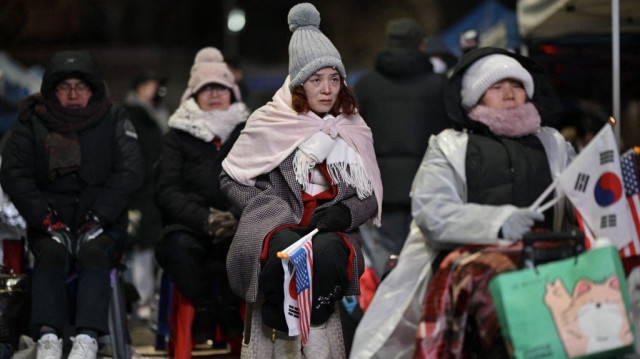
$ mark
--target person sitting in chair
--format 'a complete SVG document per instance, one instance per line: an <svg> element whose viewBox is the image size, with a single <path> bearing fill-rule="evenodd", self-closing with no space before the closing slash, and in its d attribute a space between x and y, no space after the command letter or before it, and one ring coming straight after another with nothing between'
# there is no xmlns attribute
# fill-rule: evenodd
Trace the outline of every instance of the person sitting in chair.
<svg viewBox="0 0 640 359"><path fill-rule="evenodd" d="M76 336L72 338L73 346L69 355L71 359L96 358L98 347L96 337L108 332L107 320L111 295L110 270L120 257L125 246L127 223L127 206L132 195L142 184L144 176L144 162L135 130L124 109L112 104L107 96L104 82L94 58L86 51L65 51L54 54L46 67L40 93L28 97L22 101L16 125L2 152L1 184L27 223L28 245L35 258L32 276L31 322L37 343L37 359L61 359L63 349L61 336L67 321L66 279L73 268L79 274L75 313Z"/></svg>

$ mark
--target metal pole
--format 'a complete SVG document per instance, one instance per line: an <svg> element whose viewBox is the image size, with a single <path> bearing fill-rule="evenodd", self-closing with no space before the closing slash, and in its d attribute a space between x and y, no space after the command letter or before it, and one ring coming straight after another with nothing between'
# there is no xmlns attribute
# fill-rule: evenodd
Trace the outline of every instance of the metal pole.
<svg viewBox="0 0 640 359"><path fill-rule="evenodd" d="M228 18L231 11L236 5L236 0L223 0L223 10L225 15L224 26L224 57L232 57L238 55L238 38L237 34L232 32L228 27Z"/></svg>
<svg viewBox="0 0 640 359"><path fill-rule="evenodd" d="M619 0L612 0L612 76L613 80L612 89L612 94L613 116L618 122L618 126L614 126L614 134L618 144L619 148L622 148L622 141L620 135L620 87L620 36L619 13Z"/></svg>

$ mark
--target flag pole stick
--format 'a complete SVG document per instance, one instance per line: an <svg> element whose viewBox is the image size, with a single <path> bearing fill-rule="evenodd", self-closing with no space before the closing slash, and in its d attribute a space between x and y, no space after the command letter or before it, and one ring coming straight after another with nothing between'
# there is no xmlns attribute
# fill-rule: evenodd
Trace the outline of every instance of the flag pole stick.
<svg viewBox="0 0 640 359"><path fill-rule="evenodd" d="M557 203L564 195L559 195L557 196L538 208L537 207L537 211L542 212L546 211L549 208Z"/></svg>
<svg viewBox="0 0 640 359"><path fill-rule="evenodd" d="M545 190L536 200L529 208L529 209L534 211L538 210L539 207L542 202L557 186L559 182L558 178L556 178Z"/></svg>
<svg viewBox="0 0 640 359"><path fill-rule="evenodd" d="M295 252L300 246L300 243L306 239L307 237L311 237L315 235L319 231L316 227L313 231L302 237L298 240L282 251L277 252L277 257L281 259L288 259L291 253Z"/></svg>

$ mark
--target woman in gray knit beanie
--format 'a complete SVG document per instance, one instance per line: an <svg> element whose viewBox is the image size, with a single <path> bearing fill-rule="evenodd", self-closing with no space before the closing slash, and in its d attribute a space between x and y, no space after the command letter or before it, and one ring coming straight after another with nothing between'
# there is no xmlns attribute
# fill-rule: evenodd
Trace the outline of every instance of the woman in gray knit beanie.
<svg viewBox="0 0 640 359"><path fill-rule="evenodd" d="M250 346L261 340L268 341L269 350L253 349L255 357L263 357L314 358L335 358L346 357L339 321L336 327L331 325L336 302L344 296L359 294L359 278L364 269L358 227L372 217L379 224L382 193L382 185L373 147L371 132L358 113L358 105L352 91L346 84L346 73L338 51L327 37L319 30L320 16L314 5L303 3L295 6L289 11L288 24L293 33L289 47L289 76L270 102L253 113L235 145L223 163L220 187L232 203L240 208L242 214L227 260L227 268L234 291L250 303L256 302L259 292L264 301L252 324L262 322L269 339L260 333L252 333ZM276 254L315 229L319 231L313 238L312 270L310 274L311 295L310 317L298 316L298 307L284 309L291 291L296 298L295 280L285 296L283 288L284 275L283 264Z"/></svg>

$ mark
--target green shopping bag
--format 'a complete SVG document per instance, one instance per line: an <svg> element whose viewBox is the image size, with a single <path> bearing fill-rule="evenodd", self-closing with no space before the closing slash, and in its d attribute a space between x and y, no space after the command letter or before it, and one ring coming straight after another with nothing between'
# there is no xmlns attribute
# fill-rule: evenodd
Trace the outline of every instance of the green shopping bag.
<svg viewBox="0 0 640 359"><path fill-rule="evenodd" d="M556 358L597 358L633 352L633 328L630 324L628 292L624 272L616 247L609 246L590 250L576 256L539 265L531 269L525 269L501 274L492 279L489 286L507 349L512 357L529 359Z"/></svg>

